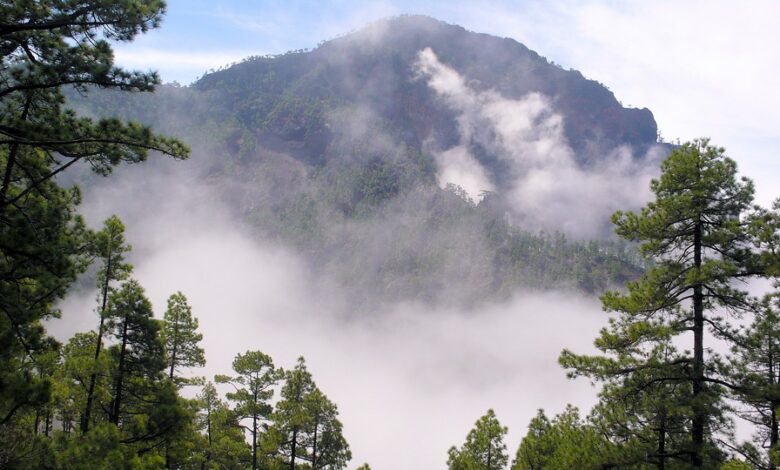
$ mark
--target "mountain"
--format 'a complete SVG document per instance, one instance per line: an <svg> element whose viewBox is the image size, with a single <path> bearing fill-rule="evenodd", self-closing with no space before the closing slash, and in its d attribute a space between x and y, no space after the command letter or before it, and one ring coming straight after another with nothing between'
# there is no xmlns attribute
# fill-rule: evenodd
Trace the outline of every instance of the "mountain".
<svg viewBox="0 0 780 470"><path fill-rule="evenodd" d="M361 30L320 44L316 49L275 56L253 57L206 75L188 87L163 86L153 95L132 95L96 91L85 98L74 94L70 102L79 112L133 118L186 139L194 149L190 167L200 184L208 184L265 238L273 238L302 252L322 276L329 276L353 290L357 299L415 299L436 302L472 302L512 293L519 287L571 287L593 293L635 277L644 263L631 248L611 239L609 216L614 209L638 207L643 200L638 185L645 185L668 149L656 142L657 126L650 110L623 107L608 88L551 62L516 41L473 32L423 16L403 16L379 21Z"/></svg>
<svg viewBox="0 0 780 470"><path fill-rule="evenodd" d="M383 20L355 33L327 42L310 52L289 53L282 56L252 58L221 71L206 75L193 85L195 89L217 93L226 110L238 116L242 123L259 131L257 138L313 162L324 157L334 138L324 115L328 105L339 104L368 107L384 119L389 127L411 145L418 148L432 136L445 146L457 143L457 129L452 114L418 75L414 67L419 51L430 47L439 58L481 89L491 89L510 99L519 99L531 92L537 92L552 98L554 107L564 118L565 136L579 158L589 158L594 152L593 145L605 150L625 143L641 150L656 143L657 126L649 109L624 108L607 88L573 70L565 70L513 40L468 32L463 28L420 16L406 16Z"/></svg>

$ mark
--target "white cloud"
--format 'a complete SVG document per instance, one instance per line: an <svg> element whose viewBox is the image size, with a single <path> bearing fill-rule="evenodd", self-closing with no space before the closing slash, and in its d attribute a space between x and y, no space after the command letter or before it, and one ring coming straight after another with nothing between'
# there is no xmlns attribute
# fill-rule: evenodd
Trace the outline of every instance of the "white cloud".
<svg viewBox="0 0 780 470"><path fill-rule="evenodd" d="M440 187L444 188L450 183L461 187L473 201L479 201L485 191L493 191L494 187L484 169L469 151L465 145L459 145L443 151L432 151L439 171L437 176Z"/></svg>
<svg viewBox="0 0 780 470"><path fill-rule="evenodd" d="M528 229L558 230L577 237L596 237L603 233L612 212L619 209L639 207L650 198L649 181L657 172L655 158L647 159L647 163L636 162L628 148L617 148L589 169L580 168L564 136L562 117L554 111L548 98L537 93L531 93L518 100L505 98L494 90L478 91L471 89L457 71L440 62L432 50L428 47L418 54L417 71L457 114L461 143L445 152L434 153L439 169L438 175L440 183L458 180L468 185L467 191L471 194L477 182L483 185L490 184L486 170L466 150L471 143L477 143L508 164L513 182L509 194L513 210L522 220L521 225Z"/></svg>
<svg viewBox="0 0 780 470"><path fill-rule="evenodd" d="M537 407L556 413L570 402L587 409L595 400L595 390L584 381L569 382L556 362L561 348L568 347L580 352L592 351L591 341L606 318L595 299L563 294L520 293L510 301L469 308L434 308L429 305L403 303L354 311L340 291L312 274L304 259L286 248L252 238L208 188L160 170L154 173L134 168L119 179L106 180L86 191L84 209L94 225L116 210L128 226L127 238L134 246L135 277L144 285L159 317L169 295L180 289L188 298L199 321L209 364L201 374L229 373L234 354L252 349L269 353L279 366L291 367L298 355L304 355L319 386L339 406L345 434L354 454L350 469L366 461L376 470L409 468L444 469L448 447L462 442L474 421L492 407L510 431L506 442L513 453ZM62 305L63 319L50 325L60 338L96 327L95 290L75 293Z"/></svg>
<svg viewBox="0 0 780 470"><path fill-rule="evenodd" d="M758 202L766 204L778 195L776 188L780 186L780 161L777 157L780 141L776 123L780 121L780 93L775 92L780 74L780 55L776 53L776 45L780 43L780 28L776 28L776 18L780 17L780 3L772 0L760 0L744 5L725 0L680 2L671 0L607 2L593 0L554 2L529 1L522 4L498 0L490 2L467 3L447 12L446 19L480 32L512 37L557 63L579 70L587 77L605 83L624 104L651 109L665 138L686 140L709 135L715 144L726 147L729 155L736 159L743 174L756 180Z"/></svg>

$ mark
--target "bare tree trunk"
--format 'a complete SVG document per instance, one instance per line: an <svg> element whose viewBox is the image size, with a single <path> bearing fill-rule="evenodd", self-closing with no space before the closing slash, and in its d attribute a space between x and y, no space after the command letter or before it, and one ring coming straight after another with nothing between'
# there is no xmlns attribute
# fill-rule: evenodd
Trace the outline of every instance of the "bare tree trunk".
<svg viewBox="0 0 780 470"><path fill-rule="evenodd" d="M100 314L100 319L95 350L93 368L90 378L84 414L82 415L81 430L82 434L88 433L91 417L91 411L93 403L95 386L96 386L97 374L95 368L99 359L102 345L102 339L105 321L105 315L106 311L109 282L111 276L112 260L112 249L109 237L108 253L105 276L102 292L102 296Z"/></svg>
<svg viewBox="0 0 780 470"><path fill-rule="evenodd" d="M122 344L121 344L116 381L115 388L115 396L113 404L113 409L109 420L117 426L119 423L119 418L121 407L122 391L123 383L124 367L126 352L127 337L128 323L126 315L123 321Z"/></svg>
<svg viewBox="0 0 780 470"><path fill-rule="evenodd" d="M291 446L291 452L289 469L291 470L295 470L295 460L297 448L296 449L297 443L297 437L298 431L297 429L293 431Z"/></svg>
<svg viewBox="0 0 780 470"><path fill-rule="evenodd" d="M692 464L694 468L702 468L703 464L704 431L706 420L706 412L702 406L700 396L704 391L704 350L703 343L704 321L702 284L698 280L693 288L694 340L693 387L693 414L691 434L692 440ZM697 271L697 277L702 264L702 227L701 222L697 221L694 231L694 265Z"/></svg>

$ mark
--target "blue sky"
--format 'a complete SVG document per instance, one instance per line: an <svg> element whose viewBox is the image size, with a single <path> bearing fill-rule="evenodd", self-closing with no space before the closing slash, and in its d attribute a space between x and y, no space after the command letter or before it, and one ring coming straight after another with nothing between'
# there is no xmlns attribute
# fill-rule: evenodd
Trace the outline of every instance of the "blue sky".
<svg viewBox="0 0 780 470"><path fill-rule="evenodd" d="M775 26L780 14L780 1L756 0L743 4L725 0L696 1L522 1L500 0L470 1L368 1L326 0L320 1L168 0L168 12L161 28L137 39L134 43L116 45L117 62L129 68L158 70L165 82L191 83L209 69L221 67L251 55L276 54L290 50L315 47L321 42L354 30L382 17L407 13L424 14L477 31L515 39L566 68L574 68L607 85L625 105L652 109L664 138L671 140L709 136L739 162L742 172L756 180L759 202L766 204L779 195L780 179L780 93L776 92L780 81L780 29Z"/></svg>

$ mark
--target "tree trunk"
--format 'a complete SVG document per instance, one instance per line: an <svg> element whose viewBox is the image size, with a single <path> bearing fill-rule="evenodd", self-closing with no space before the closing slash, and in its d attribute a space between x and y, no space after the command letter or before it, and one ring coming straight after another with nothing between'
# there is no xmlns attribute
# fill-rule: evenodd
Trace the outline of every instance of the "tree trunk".
<svg viewBox="0 0 780 470"><path fill-rule="evenodd" d="M171 361L169 375L169 380L173 381L175 367L176 355L178 332L178 318L176 318L174 325L174 341L172 351ZM165 447L165 455L166 469L171 470L170 462L169 447L170 447L168 442L166 442Z"/></svg>
<svg viewBox="0 0 780 470"><path fill-rule="evenodd" d="M1 213L6 204L6 196L11 183L11 179L18 152L18 144L14 143L9 150L8 159L3 178L2 185L0 188L0 211ZM27 94L25 104L20 118L24 122L27 118L32 99L30 94Z"/></svg>
<svg viewBox="0 0 780 470"><path fill-rule="evenodd" d="M704 432L706 420L706 412L701 403L701 395L704 390L704 372L703 337L704 327L703 294L701 282L697 281L693 286L694 340L693 389L693 414L691 434L692 440L692 464L694 468L703 468L703 456ZM696 275L699 276L702 263L702 227L701 222L697 221L694 231L694 265L696 269Z"/></svg>
<svg viewBox="0 0 780 470"><path fill-rule="evenodd" d="M82 435L88 433L91 417L91 413L97 377L97 373L95 370L101 351L103 330L104 328L109 282L111 274L112 260L112 249L109 237L108 253L105 276L102 292L102 296L99 326L94 357L93 370L90 376L90 380L86 400L85 410L82 417L81 428Z"/></svg>
<svg viewBox="0 0 780 470"><path fill-rule="evenodd" d="M771 403L771 424L769 448L770 449L769 470L775 470L777 467L775 458L773 458L771 454L771 450L775 449L778 442L778 428L777 407L780 406L780 403L773 401Z"/></svg>
<svg viewBox="0 0 780 470"><path fill-rule="evenodd" d="M659 460L657 466L657 470L664 470L665 468L666 453L665 450L665 426L666 418L665 413L662 413L661 420L658 432L658 452Z"/></svg>
<svg viewBox="0 0 780 470"><path fill-rule="evenodd" d="M317 419L314 424L313 446L312 449L312 470L317 470L317 446L318 430L319 424Z"/></svg>
<svg viewBox="0 0 780 470"><path fill-rule="evenodd" d="M255 414L252 418L252 466L253 470L257 470L257 415Z"/></svg>
<svg viewBox="0 0 780 470"><path fill-rule="evenodd" d="M116 425L118 425L121 406L122 392L124 368L124 365L126 353L127 335L128 325L127 317L125 316L123 323L122 341L119 358L115 390L115 397L113 405L113 409L109 420Z"/></svg>
<svg viewBox="0 0 780 470"><path fill-rule="evenodd" d="M289 469L291 470L295 470L295 460L297 448L296 449L297 441L297 437L298 431L296 428L293 432L291 444L291 452Z"/></svg>
<svg viewBox="0 0 780 470"><path fill-rule="evenodd" d="M489 435L488 445L487 464L487 470L491 470L491 457L492 457L491 453L492 447L491 443L492 441L492 437L491 439Z"/></svg>
<svg viewBox="0 0 780 470"><path fill-rule="evenodd" d="M178 315L174 320L174 332L173 345L171 353L171 361L169 375L169 379L173 380L176 361L176 356L178 345Z"/></svg>
<svg viewBox="0 0 780 470"><path fill-rule="evenodd" d="M212 436L211 425L211 403L208 402L206 412L207 412L206 419L206 430L208 447L206 453L205 458L203 462L201 462L201 470L205 470L206 465L211 459Z"/></svg>

